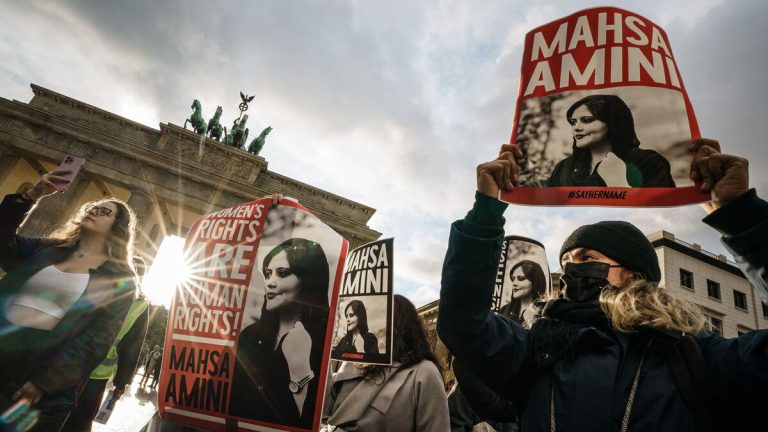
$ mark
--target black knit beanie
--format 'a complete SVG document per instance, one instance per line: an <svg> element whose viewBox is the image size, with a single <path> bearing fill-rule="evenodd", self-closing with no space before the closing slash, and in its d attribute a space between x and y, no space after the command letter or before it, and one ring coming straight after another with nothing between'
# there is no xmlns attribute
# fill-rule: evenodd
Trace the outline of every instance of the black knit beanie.
<svg viewBox="0 0 768 432"><path fill-rule="evenodd" d="M576 248L588 248L600 252L619 263L627 269L639 273L648 281L657 282L661 280L661 274L657 256L654 248L643 233L636 227L628 222L620 221L602 221L594 224L582 226L578 228L566 239L561 248L560 255L561 262L565 253Z"/></svg>

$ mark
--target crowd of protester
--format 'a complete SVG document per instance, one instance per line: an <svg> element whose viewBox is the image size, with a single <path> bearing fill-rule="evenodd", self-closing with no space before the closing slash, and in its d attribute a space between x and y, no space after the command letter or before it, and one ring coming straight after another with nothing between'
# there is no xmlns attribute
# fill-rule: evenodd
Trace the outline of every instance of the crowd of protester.
<svg viewBox="0 0 768 432"><path fill-rule="evenodd" d="M680 431L744 430L758 421L768 400L768 330L755 330L729 340L706 330L704 314L695 306L670 295L658 285L662 277L655 249L638 228L624 221L601 221L578 228L565 239L558 255L563 271L560 291L546 293L531 287L515 306L496 314L490 308L504 233L506 205L496 199L500 191L512 189L518 181L517 160L524 155L516 145L503 145L498 158L478 166L476 201L466 217L451 225L448 249L444 262L437 329L454 361L439 361L412 302L398 294L394 298L393 362L390 366L344 363L329 379L322 413L325 431L488 431L639 430ZM0 281L0 410L26 399L40 413L34 431L89 430L109 380L114 380L116 397L121 397L134 375L147 328L147 300L139 294L137 270L143 274L143 264L132 256L137 218L125 202L112 198L86 203L50 235L38 239L17 234L26 217L35 217L34 204L67 187L66 170L56 170L44 175L28 193L7 195L0 205L0 265L6 273ZM718 142L698 139L689 148L695 155L690 174L705 192L714 192L703 222L720 232L725 245L756 290L768 296L768 205L748 184L747 160L721 153ZM156 387L163 353L158 345L144 356L142 386ZM535 269L521 268L515 277L531 286ZM298 405L296 421L305 425L312 417ZM444 382L444 368L452 369L457 381Z"/></svg>

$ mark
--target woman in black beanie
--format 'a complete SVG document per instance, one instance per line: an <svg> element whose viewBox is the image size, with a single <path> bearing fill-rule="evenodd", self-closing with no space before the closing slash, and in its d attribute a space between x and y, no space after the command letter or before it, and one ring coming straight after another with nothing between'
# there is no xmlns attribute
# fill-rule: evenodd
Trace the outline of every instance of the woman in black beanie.
<svg viewBox="0 0 768 432"><path fill-rule="evenodd" d="M515 158L523 157L517 145L504 145L498 159L478 166L476 203L466 218L453 224L443 271L437 331L448 349L490 387L516 405L519 429L529 431L687 431L748 430L763 421L762 410L768 403L768 330L751 331L731 340L704 330L705 319L697 307L669 296L659 285L661 274L653 246L635 226L622 221L606 221L578 228L564 242L560 255L563 270L560 298L549 300L529 332L512 320L489 311L502 244L505 205L495 199L500 189L509 190L518 180ZM717 153L717 142L699 139L690 149L698 154L691 173L692 180L703 180L702 191L714 190L717 198L705 222L724 233L723 241L734 254L751 283L768 299L768 204L748 190L745 160Z"/></svg>

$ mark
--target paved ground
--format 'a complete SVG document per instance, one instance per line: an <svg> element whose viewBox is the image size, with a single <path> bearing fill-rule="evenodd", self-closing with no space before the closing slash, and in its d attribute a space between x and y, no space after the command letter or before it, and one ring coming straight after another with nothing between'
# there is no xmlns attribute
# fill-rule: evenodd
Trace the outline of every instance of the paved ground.
<svg viewBox="0 0 768 432"><path fill-rule="evenodd" d="M137 432L141 430L143 426L147 424L156 410L157 400L157 394L155 390L151 390L148 386L142 388L138 385L142 377L143 368L140 368L134 379L132 384L123 396L117 403L113 412L107 424L101 424L94 422L92 431L97 432Z"/></svg>

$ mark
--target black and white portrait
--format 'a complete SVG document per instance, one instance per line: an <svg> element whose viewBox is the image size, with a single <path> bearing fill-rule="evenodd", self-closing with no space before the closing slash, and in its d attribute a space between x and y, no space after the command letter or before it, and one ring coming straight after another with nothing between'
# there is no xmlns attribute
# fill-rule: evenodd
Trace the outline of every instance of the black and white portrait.
<svg viewBox="0 0 768 432"><path fill-rule="evenodd" d="M377 354L384 353L386 349L387 325L387 318L388 310L387 306L388 296L354 296L341 298L337 309L336 328L334 334L333 353L358 353Z"/></svg>
<svg viewBox="0 0 768 432"><path fill-rule="evenodd" d="M505 260L500 264L499 275L501 279L500 289L497 296L494 300L494 310L498 313L508 316L514 320L523 323L534 311L532 305L549 291L551 286L551 279L545 250L542 244L532 239L514 236L505 237Z"/></svg>
<svg viewBox="0 0 768 432"><path fill-rule="evenodd" d="M230 415L277 424L306 428L312 428L315 405L318 401L318 381L323 378L321 366L326 349L326 335L329 323L329 308L343 240L340 236L313 216L297 208L281 205L269 211L263 237L260 241L246 298L246 306L237 348L237 358L233 376Z"/></svg>
<svg viewBox="0 0 768 432"><path fill-rule="evenodd" d="M521 103L517 142L526 157L520 161L521 173L521 185L553 187L592 186L659 188L671 188L694 185L688 177L690 158L687 150L691 134L683 96L680 92L668 89L647 87L616 87L607 89L570 91L537 98L526 99Z"/></svg>

